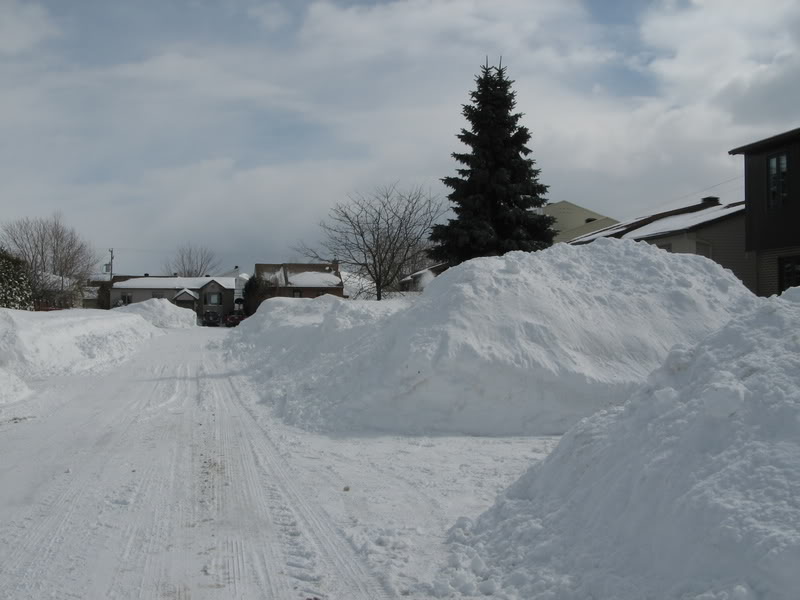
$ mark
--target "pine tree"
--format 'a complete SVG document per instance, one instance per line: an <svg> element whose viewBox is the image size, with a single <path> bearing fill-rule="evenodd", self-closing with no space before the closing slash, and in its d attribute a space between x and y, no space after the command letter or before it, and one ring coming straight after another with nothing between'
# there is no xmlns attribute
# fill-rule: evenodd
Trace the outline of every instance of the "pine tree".
<svg viewBox="0 0 800 600"><path fill-rule="evenodd" d="M513 82L507 78L505 66L489 67L487 62L476 79L476 89L470 93L471 103L463 106L463 113L471 128L463 129L457 137L472 150L468 153L452 153L453 157L465 167L457 169L458 176L442 178L443 183L452 190L448 197L452 203L456 218L434 227L430 238L434 245L429 254L433 259L454 264L479 256L500 255L512 250L533 251L551 246L555 232L551 227L555 219L532 210L546 204L545 194L548 188L537 180L541 170L534 168L535 161L527 156L532 152L526 145L531 137L527 128L518 124L523 114L513 112L516 105L515 93L511 88Z"/></svg>
<svg viewBox="0 0 800 600"><path fill-rule="evenodd" d="M33 310L31 287L24 261L14 256L0 246L0 307L24 310Z"/></svg>

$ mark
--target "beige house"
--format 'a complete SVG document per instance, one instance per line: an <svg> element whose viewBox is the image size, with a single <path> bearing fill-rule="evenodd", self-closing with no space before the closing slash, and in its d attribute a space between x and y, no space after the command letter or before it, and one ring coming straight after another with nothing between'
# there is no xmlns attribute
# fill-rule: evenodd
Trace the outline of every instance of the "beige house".
<svg viewBox="0 0 800 600"><path fill-rule="evenodd" d="M344 284L337 263L256 263L253 277L254 289L258 290L253 294L249 294L245 301L245 310L246 314L252 314L265 299L276 297L312 298L328 294L344 298Z"/></svg>
<svg viewBox="0 0 800 600"><path fill-rule="evenodd" d="M554 239L554 243L568 241L580 236L605 228L618 223L618 221L567 201L560 201L541 207L542 214L554 217L556 221L553 228L558 232Z"/></svg>
<svg viewBox="0 0 800 600"><path fill-rule="evenodd" d="M697 254L711 259L733 272L751 291L756 292L757 280L755 255L745 251L745 205L743 201L721 205L719 197L705 197L699 203L631 219L601 230L575 238L568 243L585 244L601 237L610 237L648 242L670 252Z"/></svg>
<svg viewBox="0 0 800 600"><path fill-rule="evenodd" d="M111 306L118 306L155 298L164 298L181 307L193 310L200 316L207 311L217 312L222 317L234 312L234 292L236 288L236 277L156 277L144 276L113 283L110 295Z"/></svg>

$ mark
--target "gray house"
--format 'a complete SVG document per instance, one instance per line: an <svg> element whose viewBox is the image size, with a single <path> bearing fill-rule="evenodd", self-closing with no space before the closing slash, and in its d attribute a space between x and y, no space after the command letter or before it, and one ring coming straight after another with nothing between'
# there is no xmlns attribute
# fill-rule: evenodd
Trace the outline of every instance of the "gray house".
<svg viewBox="0 0 800 600"><path fill-rule="evenodd" d="M111 307L138 302L154 298L164 298L181 307L193 310L201 317L205 311L218 312L221 317L234 312L234 292L236 288L236 277L156 277L144 276L114 283L111 292Z"/></svg>
<svg viewBox="0 0 800 600"><path fill-rule="evenodd" d="M585 244L601 237L609 237L645 241L670 252L698 254L711 259L733 272L752 292L757 293L756 256L745 249L745 201L721 204L719 198L711 196L702 199L700 203L663 211L624 221L606 228L569 240L570 244Z"/></svg>

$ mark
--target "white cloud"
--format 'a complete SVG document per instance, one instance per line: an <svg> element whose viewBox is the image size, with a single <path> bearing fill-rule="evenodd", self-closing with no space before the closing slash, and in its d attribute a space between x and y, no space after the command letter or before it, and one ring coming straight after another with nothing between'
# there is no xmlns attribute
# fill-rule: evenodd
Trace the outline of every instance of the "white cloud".
<svg viewBox="0 0 800 600"><path fill-rule="evenodd" d="M16 55L30 51L45 40L58 34L58 30L49 17L46 11L34 2L15 0L0 0L0 55Z"/></svg>
<svg viewBox="0 0 800 600"><path fill-rule="evenodd" d="M0 145L0 195L5 219L62 209L72 223L103 247L170 248L192 236L213 241L235 264L289 258L298 239L316 236L316 223L349 192L395 181L444 191L439 180L457 168L449 153L459 149L455 135L465 124L460 113L481 62L502 56L517 91L518 107L533 135L531 146L552 200L567 199L622 218L742 173L741 161L727 156L728 148L793 127L798 88L798 9L795 2L776 1L768 12L744 1L664 2L647 11L637 23L639 48L624 47L607 27L594 23L580 2L509 0L409 0L344 6L327 1L312 1L301 14L289 14L280 3L245 3L250 17L268 29L266 43L240 41L234 30L211 42L195 40L178 30L169 44L153 45L148 54L95 67L50 54L38 46L56 31L43 8L0 0L0 9L26 15L29 33L0 66L0 128L16 141ZM620 91L609 71L629 77L633 66L647 84L634 94ZM141 257L136 270L155 270L164 256L155 252ZM718 190L732 200L741 198L738 180Z"/></svg>

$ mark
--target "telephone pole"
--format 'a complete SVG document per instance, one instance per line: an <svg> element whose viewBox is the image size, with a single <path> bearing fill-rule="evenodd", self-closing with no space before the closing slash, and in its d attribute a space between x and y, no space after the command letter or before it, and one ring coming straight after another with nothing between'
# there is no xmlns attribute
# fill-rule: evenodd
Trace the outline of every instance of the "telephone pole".
<svg viewBox="0 0 800 600"><path fill-rule="evenodd" d="M114 254L114 250L113 248L109 248L110 256L110 261L109 268L110 274L109 281L113 281L113 266Z"/></svg>

